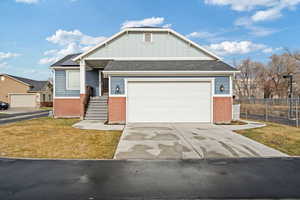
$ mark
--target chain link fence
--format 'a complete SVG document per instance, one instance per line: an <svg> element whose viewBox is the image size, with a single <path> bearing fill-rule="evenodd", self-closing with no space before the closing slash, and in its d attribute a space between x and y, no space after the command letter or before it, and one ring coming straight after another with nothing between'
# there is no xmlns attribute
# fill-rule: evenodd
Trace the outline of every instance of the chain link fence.
<svg viewBox="0 0 300 200"><path fill-rule="evenodd" d="M254 119L273 122L294 126L299 127L299 120L300 102L300 98L286 99L257 99L251 98L249 99L239 99L234 101L235 104L240 104L240 114L242 118L249 119Z"/></svg>

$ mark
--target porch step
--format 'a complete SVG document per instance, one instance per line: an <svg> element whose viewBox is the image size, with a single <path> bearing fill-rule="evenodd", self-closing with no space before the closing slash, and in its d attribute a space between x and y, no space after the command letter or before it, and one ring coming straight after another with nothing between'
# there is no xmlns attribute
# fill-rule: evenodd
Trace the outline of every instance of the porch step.
<svg viewBox="0 0 300 200"><path fill-rule="evenodd" d="M85 119L90 120L107 120L108 116L108 96L102 96L100 97L91 97L88 105L85 117Z"/></svg>
<svg viewBox="0 0 300 200"><path fill-rule="evenodd" d="M86 116L85 119L90 120L107 120L107 117L105 116Z"/></svg>

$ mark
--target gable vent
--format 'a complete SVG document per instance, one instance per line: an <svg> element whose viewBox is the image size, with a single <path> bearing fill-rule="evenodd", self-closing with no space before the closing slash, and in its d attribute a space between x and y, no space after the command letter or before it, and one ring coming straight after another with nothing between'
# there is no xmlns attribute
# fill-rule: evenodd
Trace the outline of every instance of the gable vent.
<svg viewBox="0 0 300 200"><path fill-rule="evenodd" d="M144 42L152 42L152 33L144 33Z"/></svg>

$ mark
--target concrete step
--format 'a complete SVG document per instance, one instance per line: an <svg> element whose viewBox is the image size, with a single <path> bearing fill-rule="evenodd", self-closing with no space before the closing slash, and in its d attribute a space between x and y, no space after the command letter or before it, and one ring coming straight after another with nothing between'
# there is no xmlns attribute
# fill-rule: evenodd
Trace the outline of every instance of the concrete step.
<svg viewBox="0 0 300 200"><path fill-rule="evenodd" d="M90 103L87 105L92 106L108 106L108 104L106 103Z"/></svg>
<svg viewBox="0 0 300 200"><path fill-rule="evenodd" d="M90 106L86 109L88 110L92 109L93 110L108 110L108 107L102 106Z"/></svg>
<svg viewBox="0 0 300 200"><path fill-rule="evenodd" d="M107 110L87 110L86 113L106 113L109 111Z"/></svg>
<svg viewBox="0 0 300 200"><path fill-rule="evenodd" d="M99 104L100 103L105 104L109 103L106 101L101 101L103 100L99 101L101 100L97 101L89 101L89 104Z"/></svg>
<svg viewBox="0 0 300 200"><path fill-rule="evenodd" d="M96 103L100 103L107 104L109 102L105 101L101 101L103 100L99 101L101 100L97 101L90 101L89 103L91 104Z"/></svg>
<svg viewBox="0 0 300 200"><path fill-rule="evenodd" d="M85 120L93 120L106 121L109 119L105 118L85 118Z"/></svg>
<svg viewBox="0 0 300 200"><path fill-rule="evenodd" d="M105 111L87 111L86 114L106 114L109 112Z"/></svg>
<svg viewBox="0 0 300 200"><path fill-rule="evenodd" d="M99 116L97 117L107 116L107 113L86 113L86 116Z"/></svg>
<svg viewBox="0 0 300 200"><path fill-rule="evenodd" d="M109 119L105 116L85 116L85 119L99 119L100 121L100 119L104 120Z"/></svg>

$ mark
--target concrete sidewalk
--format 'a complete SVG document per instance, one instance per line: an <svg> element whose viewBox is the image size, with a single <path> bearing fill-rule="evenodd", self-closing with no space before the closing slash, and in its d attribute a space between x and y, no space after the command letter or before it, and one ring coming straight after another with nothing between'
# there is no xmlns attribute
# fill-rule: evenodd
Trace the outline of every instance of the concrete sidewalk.
<svg viewBox="0 0 300 200"><path fill-rule="evenodd" d="M167 123L140 123L138 124L130 124L125 127L115 154L115 159L147 159L151 160L172 159L195 159L212 158L265 157L282 157L287 155L269 147L233 132L228 128L211 124L189 123L179 123L175 124Z"/></svg>

